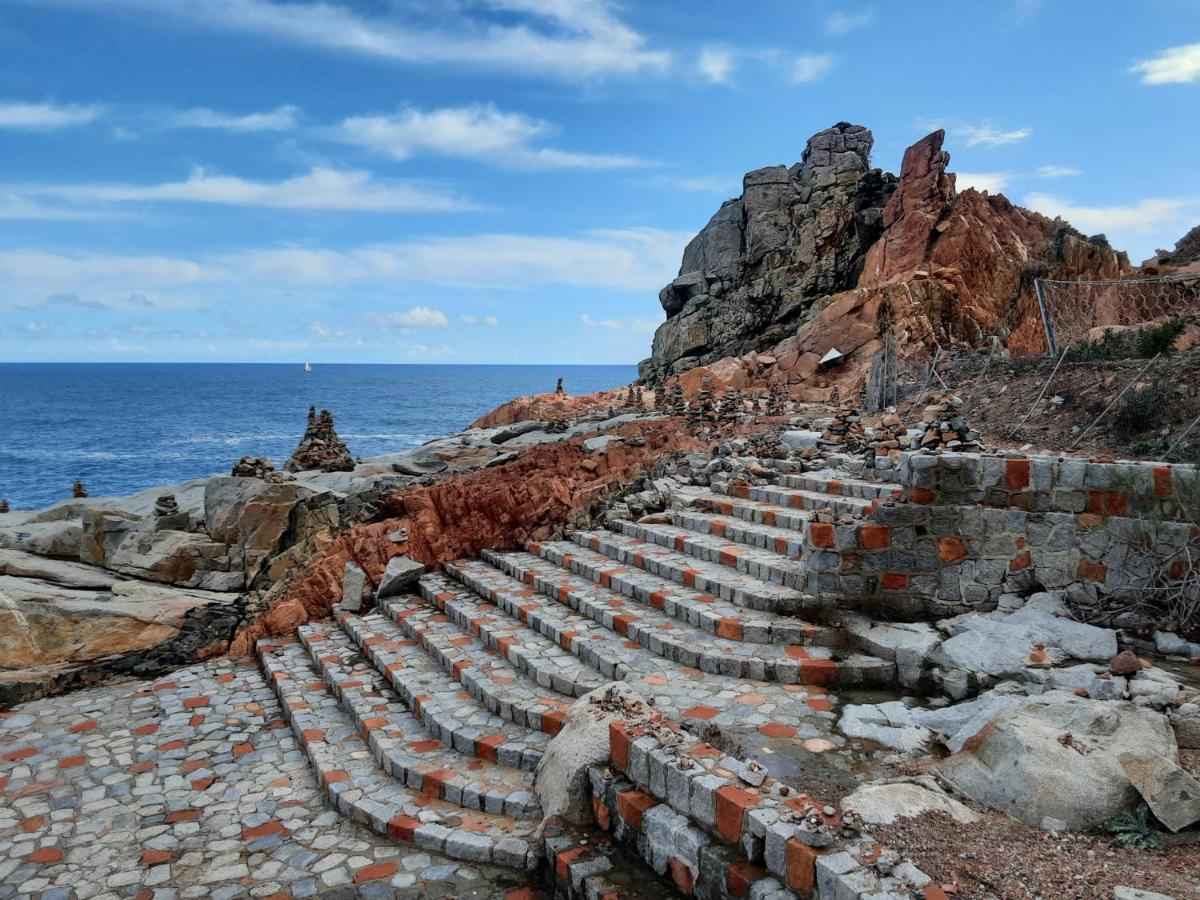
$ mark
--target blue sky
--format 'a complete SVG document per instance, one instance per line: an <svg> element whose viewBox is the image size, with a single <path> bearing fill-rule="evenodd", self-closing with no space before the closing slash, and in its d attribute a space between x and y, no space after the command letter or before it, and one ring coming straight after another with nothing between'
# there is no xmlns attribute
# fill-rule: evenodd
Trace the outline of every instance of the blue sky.
<svg viewBox="0 0 1200 900"><path fill-rule="evenodd" d="M677 270L682 247L753 167L797 161L809 134L844 119L873 129L875 164L896 172L904 146L943 125L960 187L974 183L1109 238L1138 262L1200 221L1200 6L1193 0L995 0L991 2L608 2L604 0L0 0L0 360L627 363L644 357L661 314L656 292Z"/></svg>

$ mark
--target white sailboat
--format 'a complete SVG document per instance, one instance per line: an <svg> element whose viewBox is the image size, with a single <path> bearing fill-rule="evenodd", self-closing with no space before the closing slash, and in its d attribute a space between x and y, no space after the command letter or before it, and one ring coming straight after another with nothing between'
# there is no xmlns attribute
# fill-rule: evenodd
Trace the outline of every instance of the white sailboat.
<svg viewBox="0 0 1200 900"><path fill-rule="evenodd" d="M313 371L310 363L306 362L304 365L304 372L309 373Z"/></svg>

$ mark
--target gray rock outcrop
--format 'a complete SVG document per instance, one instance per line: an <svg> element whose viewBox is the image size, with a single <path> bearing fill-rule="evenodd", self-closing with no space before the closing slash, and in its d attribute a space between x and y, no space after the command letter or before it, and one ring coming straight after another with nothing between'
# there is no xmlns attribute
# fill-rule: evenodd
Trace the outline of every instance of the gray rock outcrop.
<svg viewBox="0 0 1200 900"><path fill-rule="evenodd" d="M865 127L842 122L811 137L798 164L757 169L744 176L742 196L726 202L685 249L679 275L661 291L660 300L668 318L655 334L652 357L641 365L642 378L671 374L727 356L735 356L776 343L791 333L820 298L855 286L867 250L882 232L882 211L898 180L868 165L873 137Z"/></svg>
<svg viewBox="0 0 1200 900"><path fill-rule="evenodd" d="M967 749L945 760L939 774L961 793L1037 828L1046 820L1056 820L1075 830L1099 827L1114 814L1135 804L1140 796L1121 765L1122 754L1176 758L1176 740L1165 716L1128 702L1091 700L1054 690L1033 701L1000 714L965 744Z"/></svg>

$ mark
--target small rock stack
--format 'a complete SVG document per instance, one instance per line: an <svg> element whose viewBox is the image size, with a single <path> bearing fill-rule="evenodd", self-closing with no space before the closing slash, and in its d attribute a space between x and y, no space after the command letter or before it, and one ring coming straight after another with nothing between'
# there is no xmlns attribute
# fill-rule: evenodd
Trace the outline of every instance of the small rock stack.
<svg viewBox="0 0 1200 900"><path fill-rule="evenodd" d="M736 419L744 413L744 402L741 390L732 389L725 392L722 396L717 409L718 417L722 420L729 420Z"/></svg>
<svg viewBox="0 0 1200 900"><path fill-rule="evenodd" d="M837 410L830 424L821 435L821 443L836 449L853 450L859 449L864 443L865 433L861 422L861 418L857 409L847 407Z"/></svg>
<svg viewBox="0 0 1200 900"><path fill-rule="evenodd" d="M320 470L325 472L352 471L356 464L346 446L337 435L331 413L325 408L318 416L314 407L310 407L306 431L296 450L284 465L285 472Z"/></svg>
<svg viewBox="0 0 1200 900"><path fill-rule="evenodd" d="M79 480L74 480L72 487L72 496L77 499L86 498L90 495L83 483Z"/></svg>
<svg viewBox="0 0 1200 900"><path fill-rule="evenodd" d="M717 409L713 400L713 393L711 389L711 383L706 376L702 381L700 389L697 394L697 403L691 410L690 419L693 424L705 424L715 422L717 418Z"/></svg>
<svg viewBox="0 0 1200 900"><path fill-rule="evenodd" d="M566 419L552 419L547 422L543 430L547 433L554 434L559 434L564 433L569 429L569 424Z"/></svg>
<svg viewBox="0 0 1200 900"><path fill-rule="evenodd" d="M9 501L5 498L0 498L0 513L8 513L10 509Z"/></svg>
<svg viewBox="0 0 1200 900"><path fill-rule="evenodd" d="M173 494L166 494L158 497L155 504L154 514L159 517L172 516L179 514L179 507L176 499Z"/></svg>
<svg viewBox="0 0 1200 900"><path fill-rule="evenodd" d="M181 512L174 494L166 494L158 497L155 504L153 528L158 531L171 530L188 530L190 522L190 516L185 512Z"/></svg>
<svg viewBox="0 0 1200 900"><path fill-rule="evenodd" d="M687 414L688 406L681 385L678 380L668 389L667 396L667 411L669 415L682 417Z"/></svg>
<svg viewBox="0 0 1200 900"><path fill-rule="evenodd" d="M782 386L774 382L770 384L768 391L765 415L769 417L780 417L786 415L786 405L787 395Z"/></svg>
<svg viewBox="0 0 1200 900"><path fill-rule="evenodd" d="M237 477L250 477L268 481L274 481L277 475L272 464L267 459L258 457L244 456L234 466L231 471L231 475Z"/></svg>
<svg viewBox="0 0 1200 900"><path fill-rule="evenodd" d="M886 456L910 448L912 442L907 430L903 425L900 416L893 412L889 412L882 417L879 425L875 428L873 437L868 447L867 459L868 465L873 465L873 458L877 456Z"/></svg>
<svg viewBox="0 0 1200 900"><path fill-rule="evenodd" d="M646 409L645 399L641 385L635 385L633 389L633 402L632 400L633 409L638 412L644 412Z"/></svg>
<svg viewBox="0 0 1200 900"><path fill-rule="evenodd" d="M924 432L918 440L920 449L935 450L943 448L960 452L980 450L979 433L968 427L961 413L963 402L960 398L946 393L937 403L926 406L918 426Z"/></svg>

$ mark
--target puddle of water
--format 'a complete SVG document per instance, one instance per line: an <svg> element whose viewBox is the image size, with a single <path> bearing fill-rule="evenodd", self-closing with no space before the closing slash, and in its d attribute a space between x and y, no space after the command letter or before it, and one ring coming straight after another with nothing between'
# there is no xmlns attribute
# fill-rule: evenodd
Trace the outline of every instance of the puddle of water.
<svg viewBox="0 0 1200 900"><path fill-rule="evenodd" d="M1138 654L1144 659L1171 675L1187 687L1200 690L1200 664L1181 657L1168 657L1149 654Z"/></svg>

